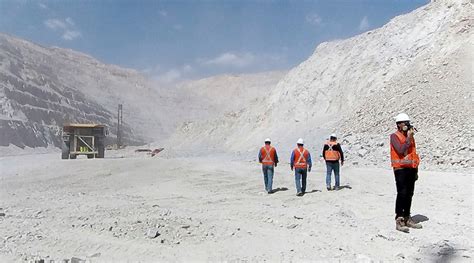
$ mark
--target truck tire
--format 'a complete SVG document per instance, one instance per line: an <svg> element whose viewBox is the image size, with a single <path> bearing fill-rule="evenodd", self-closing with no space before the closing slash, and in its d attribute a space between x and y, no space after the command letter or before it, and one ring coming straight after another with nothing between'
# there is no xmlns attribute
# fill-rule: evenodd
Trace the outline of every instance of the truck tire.
<svg viewBox="0 0 474 263"><path fill-rule="evenodd" d="M69 159L69 155L70 151L69 142L64 142L63 140L62 145L62 151L61 158L64 159Z"/></svg>
<svg viewBox="0 0 474 263"><path fill-rule="evenodd" d="M70 159L76 159L77 155L75 154L70 154Z"/></svg>
<svg viewBox="0 0 474 263"><path fill-rule="evenodd" d="M87 158L90 159L94 158L94 154L87 154Z"/></svg>
<svg viewBox="0 0 474 263"><path fill-rule="evenodd" d="M105 154L105 145L103 139L104 138L102 138L97 141L97 145L98 155L97 153L96 158L104 158Z"/></svg>

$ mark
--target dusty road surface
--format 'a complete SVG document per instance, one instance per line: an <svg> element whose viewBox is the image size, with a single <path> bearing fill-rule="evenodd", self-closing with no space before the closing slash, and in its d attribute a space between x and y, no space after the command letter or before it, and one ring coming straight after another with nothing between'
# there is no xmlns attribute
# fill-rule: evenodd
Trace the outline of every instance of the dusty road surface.
<svg viewBox="0 0 474 263"><path fill-rule="evenodd" d="M172 261L357 261L364 262L368 260L434 262L473 262L473 211L472 173L421 172L416 186L412 212L415 217L424 221L422 230L412 229L409 234L395 231L393 217L395 190L392 172L387 169L344 167L342 173L343 190L329 192L325 190L323 165L319 162L308 177L308 193L302 197L296 197L292 174L286 163L276 167L274 188L280 190L270 195L264 192L263 181L259 165L252 160L236 160L229 157L169 158L130 154L121 158L120 154L103 159L59 160L59 153L0 157L0 258L1 262L38 259L59 260L75 257L92 262L126 261L137 262Z"/></svg>

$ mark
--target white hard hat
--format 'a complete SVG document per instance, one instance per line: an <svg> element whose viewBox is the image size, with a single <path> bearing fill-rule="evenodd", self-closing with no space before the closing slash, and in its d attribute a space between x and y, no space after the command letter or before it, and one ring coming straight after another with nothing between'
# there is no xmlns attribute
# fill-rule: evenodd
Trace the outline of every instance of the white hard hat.
<svg viewBox="0 0 474 263"><path fill-rule="evenodd" d="M402 113L398 114L395 118L395 122L399 122L410 121L410 119L408 115L404 113Z"/></svg>
<svg viewBox="0 0 474 263"><path fill-rule="evenodd" d="M297 141L297 144L302 144L303 145L304 144L304 140L301 138L300 137Z"/></svg>
<svg viewBox="0 0 474 263"><path fill-rule="evenodd" d="M336 134L335 133L331 133L333 134L330 134L330 138L333 137L333 138L337 138Z"/></svg>
<svg viewBox="0 0 474 263"><path fill-rule="evenodd" d="M266 137L265 142L271 142L271 139L269 138L267 138Z"/></svg>

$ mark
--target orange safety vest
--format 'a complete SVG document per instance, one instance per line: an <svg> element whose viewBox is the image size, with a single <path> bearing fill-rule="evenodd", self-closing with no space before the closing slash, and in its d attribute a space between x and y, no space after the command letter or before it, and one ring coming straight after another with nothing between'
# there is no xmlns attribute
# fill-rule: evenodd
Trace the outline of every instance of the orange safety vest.
<svg viewBox="0 0 474 263"><path fill-rule="evenodd" d="M263 146L260 151L261 155L262 156L263 156L262 160L262 164L265 165L274 165L275 155L276 151L274 147L270 146L269 147L265 146Z"/></svg>
<svg viewBox="0 0 474 263"><path fill-rule="evenodd" d="M333 141L328 141L327 140L326 145L328 145L329 149L325 151L325 160L328 161L336 161L340 160L341 157L339 151L333 150L333 146L337 145L337 142Z"/></svg>
<svg viewBox="0 0 474 263"><path fill-rule="evenodd" d="M394 168L417 168L420 162L420 158L416 152L416 147L414 138L412 138L412 141L409 148L407 150L406 155L399 155L395 150L392 144L390 144L391 152L391 166ZM404 134L399 131L398 130L395 134L397 137L401 145L405 144L407 138Z"/></svg>
<svg viewBox="0 0 474 263"><path fill-rule="evenodd" d="M297 168L307 168L307 160L309 156L309 152L305 149L302 146L301 148L302 150L299 148L294 149L294 167Z"/></svg>

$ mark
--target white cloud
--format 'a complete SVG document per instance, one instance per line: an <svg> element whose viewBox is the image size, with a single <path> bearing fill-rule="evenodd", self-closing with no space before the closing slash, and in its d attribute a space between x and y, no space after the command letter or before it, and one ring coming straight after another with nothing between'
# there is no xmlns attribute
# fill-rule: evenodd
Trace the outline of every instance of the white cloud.
<svg viewBox="0 0 474 263"><path fill-rule="evenodd" d="M66 30L62 36L63 39L66 40L73 40L81 36L81 33L78 31L74 31Z"/></svg>
<svg viewBox="0 0 474 263"><path fill-rule="evenodd" d="M48 9L48 6L43 3L40 3L38 4L41 9Z"/></svg>
<svg viewBox="0 0 474 263"><path fill-rule="evenodd" d="M62 33L61 34L62 39L69 41L73 40L82 36L81 32L80 31L76 29L75 23L72 18L68 17L67 18L63 20L59 19L48 19L44 21L44 25L48 28L54 31L58 31Z"/></svg>
<svg viewBox="0 0 474 263"><path fill-rule="evenodd" d="M359 25L358 29L361 31L363 31L367 30L370 26L370 24L367 16L364 16L360 22Z"/></svg>
<svg viewBox="0 0 474 263"><path fill-rule="evenodd" d="M189 64L185 64L178 67L170 68L161 65L157 65L141 70L141 72L158 83L167 84L171 84L191 79L200 78L213 75L224 74L236 74L258 72L272 70L276 68L283 68L286 64L286 56L283 52L276 54L256 54L249 52L235 52L229 51L212 58L198 58Z"/></svg>
<svg viewBox="0 0 474 263"><path fill-rule="evenodd" d="M69 17L64 20L69 24L69 25L74 26L75 24L72 18Z"/></svg>
<svg viewBox="0 0 474 263"><path fill-rule="evenodd" d="M318 26L322 25L322 19L318 14L314 13L306 16L306 22L307 22L312 25Z"/></svg>
<svg viewBox="0 0 474 263"><path fill-rule="evenodd" d="M184 80L189 77L194 72L194 68L190 65L186 64L176 68L165 70L159 65L149 68L141 71L158 82L168 84L173 83Z"/></svg>
<svg viewBox="0 0 474 263"><path fill-rule="evenodd" d="M45 26L53 30L62 29L66 29L67 25L63 21L56 19L49 19L45 21L44 22Z"/></svg>
<svg viewBox="0 0 474 263"><path fill-rule="evenodd" d="M174 82L181 78L182 74L179 70L175 69L172 69L160 75L156 79L162 82L169 83Z"/></svg>
<svg viewBox="0 0 474 263"><path fill-rule="evenodd" d="M196 60L196 63L208 69L204 71L208 70L216 72L224 72L228 73L237 72L243 73L244 72L256 72L264 70L269 70L284 66L286 63L286 55L282 52L278 54L260 54L256 54L249 52L244 52L242 53L229 51L221 54L213 58L200 58Z"/></svg>
<svg viewBox="0 0 474 263"><path fill-rule="evenodd" d="M185 73L189 73L193 71L193 70L192 66L191 66L187 64L182 67L182 71Z"/></svg>
<svg viewBox="0 0 474 263"><path fill-rule="evenodd" d="M247 52L247 53L238 54L230 52L226 52L214 58L205 60L200 60L202 64L206 65L225 66L237 67L240 68L245 67L252 64L255 60L255 56L252 54Z"/></svg>
<svg viewBox="0 0 474 263"><path fill-rule="evenodd" d="M154 65L156 66L146 68L140 71L143 73L149 75L153 74L160 71L161 70L161 66L159 65Z"/></svg>

